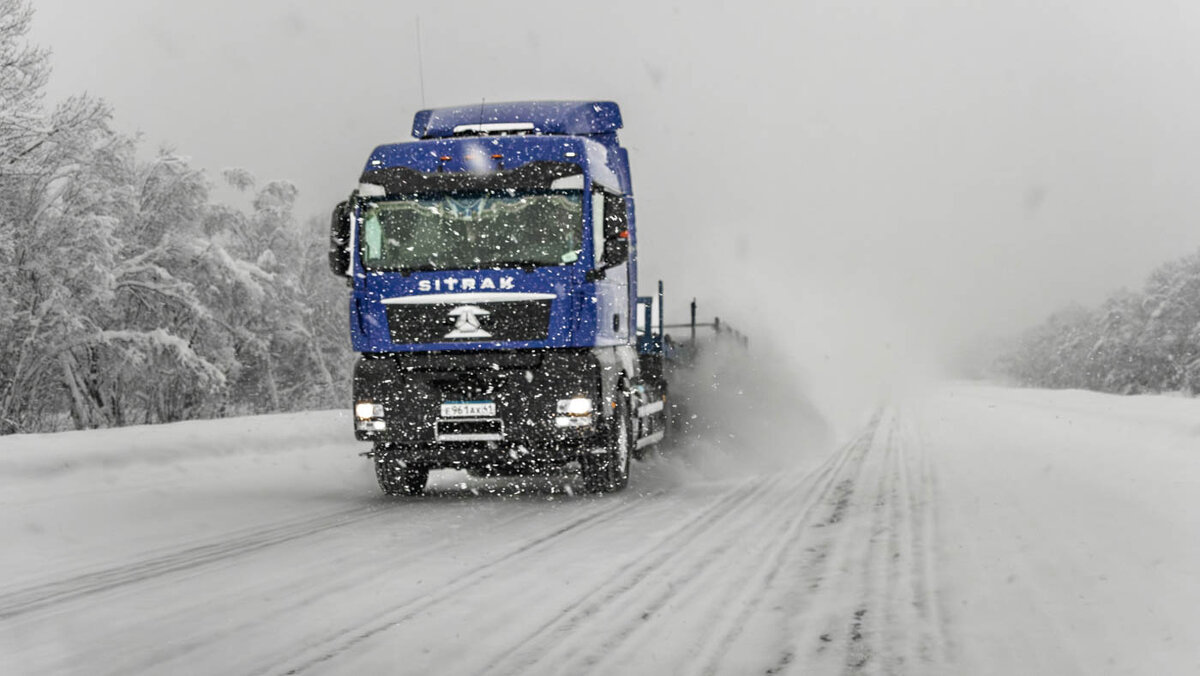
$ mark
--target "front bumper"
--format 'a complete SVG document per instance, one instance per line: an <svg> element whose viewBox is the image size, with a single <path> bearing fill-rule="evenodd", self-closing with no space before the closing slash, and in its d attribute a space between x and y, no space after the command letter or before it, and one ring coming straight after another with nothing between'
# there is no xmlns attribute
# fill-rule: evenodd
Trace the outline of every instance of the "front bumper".
<svg viewBox="0 0 1200 676"><path fill-rule="evenodd" d="M364 411L381 409L382 416L356 420L356 438L388 445L405 456L438 465L488 464L501 460L569 461L594 442L603 427L599 360L588 350L533 350L460 352L404 353L363 355L356 364L354 382L355 407ZM588 398L597 403L589 425L577 420L564 421L558 402L574 398ZM475 410L448 415L442 404L457 402L488 407L482 416Z"/></svg>

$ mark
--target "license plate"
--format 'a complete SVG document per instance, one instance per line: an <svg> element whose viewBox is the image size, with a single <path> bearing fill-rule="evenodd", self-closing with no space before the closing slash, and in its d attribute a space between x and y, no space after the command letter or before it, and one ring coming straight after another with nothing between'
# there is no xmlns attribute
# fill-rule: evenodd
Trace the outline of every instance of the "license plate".
<svg viewBox="0 0 1200 676"><path fill-rule="evenodd" d="M477 401L470 401L468 402L446 402L441 405L441 417L445 418L464 417L492 417L496 415L495 402Z"/></svg>

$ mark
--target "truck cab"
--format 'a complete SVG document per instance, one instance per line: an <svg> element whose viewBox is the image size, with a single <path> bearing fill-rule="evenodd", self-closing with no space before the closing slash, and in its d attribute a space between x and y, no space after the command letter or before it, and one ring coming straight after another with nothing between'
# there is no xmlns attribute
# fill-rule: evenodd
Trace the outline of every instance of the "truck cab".
<svg viewBox="0 0 1200 676"><path fill-rule="evenodd" d="M330 268L349 282L349 334L358 358L353 382L356 438L372 442L377 476L385 493L420 494L431 469L454 467L485 475L535 474L576 462L588 491L618 490L627 484L631 453L660 439L665 425L665 382L643 379L636 334L637 276L636 220L627 153L616 136L623 123L616 103L559 101L490 104L423 110L415 115L412 142L381 145L372 151L351 197L334 209L331 228Z"/></svg>

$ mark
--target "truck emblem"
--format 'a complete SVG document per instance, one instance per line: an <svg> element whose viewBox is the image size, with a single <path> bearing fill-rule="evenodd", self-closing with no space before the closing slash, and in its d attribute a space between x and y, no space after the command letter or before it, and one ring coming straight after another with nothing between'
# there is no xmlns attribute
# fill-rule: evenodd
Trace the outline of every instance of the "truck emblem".
<svg viewBox="0 0 1200 676"><path fill-rule="evenodd" d="M464 338L489 338L493 336L481 327L481 317L489 315L489 311L474 305L462 305L454 308L448 313L455 322L454 329L443 337L453 339Z"/></svg>

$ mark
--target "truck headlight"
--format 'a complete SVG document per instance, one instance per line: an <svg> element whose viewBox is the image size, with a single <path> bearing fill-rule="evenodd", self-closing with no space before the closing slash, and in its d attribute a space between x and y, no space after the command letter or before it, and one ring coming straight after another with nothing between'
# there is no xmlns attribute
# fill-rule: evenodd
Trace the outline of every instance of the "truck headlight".
<svg viewBox="0 0 1200 676"><path fill-rule="evenodd" d="M557 402L557 414L555 418L555 426L562 428L573 428L592 426L594 406L593 401L586 397L575 397L570 399L562 399Z"/></svg>
<svg viewBox="0 0 1200 676"><path fill-rule="evenodd" d="M580 416L590 415L593 411L593 403L591 399L586 397L575 397L575 398L559 400L557 403L557 412L559 415Z"/></svg>
<svg viewBox="0 0 1200 676"><path fill-rule="evenodd" d="M370 402L359 402L355 404L354 410L356 421L356 429L363 431L380 431L386 429L386 424L383 419L384 415L384 408L382 404Z"/></svg>
<svg viewBox="0 0 1200 676"><path fill-rule="evenodd" d="M367 402L358 402L355 406L355 417L361 420L366 420L384 417L384 409L382 404Z"/></svg>

